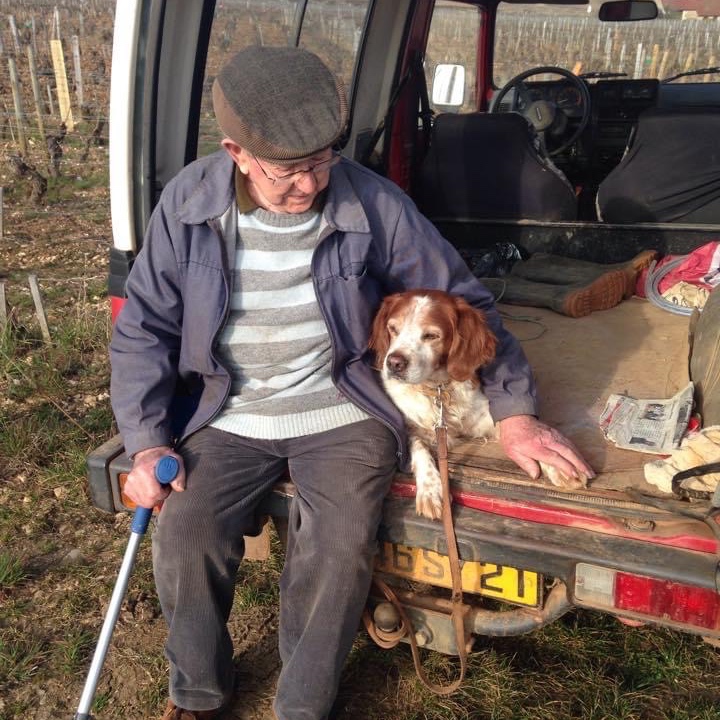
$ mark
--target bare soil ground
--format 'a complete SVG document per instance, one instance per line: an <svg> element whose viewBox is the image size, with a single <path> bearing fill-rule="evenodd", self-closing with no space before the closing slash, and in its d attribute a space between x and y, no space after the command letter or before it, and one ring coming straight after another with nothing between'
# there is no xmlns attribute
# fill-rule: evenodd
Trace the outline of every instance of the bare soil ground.
<svg viewBox="0 0 720 720"><path fill-rule="evenodd" d="M85 481L85 455L114 433L109 405L107 344L110 328L106 286L111 239L106 145L87 142L107 106L108 52L113 5L105 0L62 3L63 32L79 32L78 10L85 8L85 28L95 81L90 118L65 140L59 178L52 177L42 141L33 137L25 159L49 180L46 196L33 202L31 178L18 175L10 158L18 152L6 62L0 68L0 89L7 115L0 136L0 185L5 189L0 257L0 282L4 283L11 329L0 352L0 720L41 720L73 716L129 532L129 516L104 514L92 507ZM475 720L644 720L718 720L720 662L717 653L698 638L649 628L627 630L604 616L579 612L569 614L551 627L522 638L478 639L465 686L450 698L434 698L418 682L406 647L382 651L360 633L343 675L335 715L338 720L471 718ZM143 543L96 695L95 717L134 720L158 717L166 698L167 666L162 650L166 632L152 582L149 542ZM282 560L276 543L271 562L243 564L230 629L234 642L238 696L227 717L254 720L268 718L279 666L277 647L277 581ZM25 35L34 10L40 32L46 32L53 6L37 0L11 6L0 0L1 9L14 14ZM50 344L42 341L27 281L30 273L37 275L52 336ZM439 655L423 658L429 670L452 679L457 666ZM58 120L47 122L48 133L58 133ZM4 48L13 45L3 24ZM27 81L24 88L27 107L32 107Z"/></svg>

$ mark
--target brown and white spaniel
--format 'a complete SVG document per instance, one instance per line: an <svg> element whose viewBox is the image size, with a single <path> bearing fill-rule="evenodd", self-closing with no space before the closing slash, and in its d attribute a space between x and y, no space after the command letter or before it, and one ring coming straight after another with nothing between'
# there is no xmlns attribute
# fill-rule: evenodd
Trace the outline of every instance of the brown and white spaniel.
<svg viewBox="0 0 720 720"><path fill-rule="evenodd" d="M470 306L463 298L435 290L413 290L386 296L375 317L368 346L374 352L384 388L405 417L408 430L412 470L416 480L416 509L418 514L439 520L442 510L442 482L431 449L436 443L435 428L438 422L441 401L449 448L461 439L497 440L496 426L489 412L489 403L482 390L477 371L495 358L496 338L488 326L484 313ZM566 486L568 480L555 469L541 462L543 472L555 485Z"/></svg>
<svg viewBox="0 0 720 720"><path fill-rule="evenodd" d="M440 518L442 506L442 485L438 469L430 448L435 446L435 427L439 419L439 406L441 401L449 448L460 438L495 438L495 426L489 411L488 401L481 389L477 370L494 359L496 340L482 312L469 305L463 298L435 290L414 290L386 296L374 320L369 346L374 351L384 388L405 417L408 429L412 472L416 482L416 509L419 514L436 519Z"/></svg>

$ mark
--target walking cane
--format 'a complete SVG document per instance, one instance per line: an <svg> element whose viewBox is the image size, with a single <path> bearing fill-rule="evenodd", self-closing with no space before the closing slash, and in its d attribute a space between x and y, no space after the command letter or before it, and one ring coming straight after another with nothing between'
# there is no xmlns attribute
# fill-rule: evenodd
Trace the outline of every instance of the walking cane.
<svg viewBox="0 0 720 720"><path fill-rule="evenodd" d="M134 513L131 525L131 533L99 637L92 661L74 720L93 720L90 711L104 661L125 594L140 543L147 530L152 513L152 508L137 507ZM160 484L167 485L178 475L179 463L175 457L167 455L161 458L155 466L155 477Z"/></svg>

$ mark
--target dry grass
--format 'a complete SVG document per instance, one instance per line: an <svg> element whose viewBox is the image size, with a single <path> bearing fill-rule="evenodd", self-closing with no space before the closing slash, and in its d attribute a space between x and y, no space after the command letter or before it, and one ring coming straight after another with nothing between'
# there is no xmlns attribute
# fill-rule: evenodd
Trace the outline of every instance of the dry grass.
<svg viewBox="0 0 720 720"><path fill-rule="evenodd" d="M6 167L1 180L6 190L0 276L4 276L12 322L0 337L0 720L72 717L128 536L129 517L106 515L92 508L85 484L85 455L114 433L107 392L109 315L105 286L110 239L105 147L93 147L86 163L79 162L86 143L69 141L62 177L50 184L47 203L40 208L28 204L25 181L14 181ZM695 637L649 628L630 630L597 613L573 612L550 627L521 638L479 639L464 686L450 698L436 698L417 681L407 647L380 651L361 632L343 675L336 713L338 720L422 719L523 720L717 720L720 670L717 651ZM148 543L143 543L97 693L94 711L97 717L136 720L156 716L164 701L167 669L162 650L165 631L153 585ZM276 542L272 563L242 565L231 629L236 645L238 700L233 714L237 718L261 718L269 705L279 664L276 647L277 584L282 558ZM50 345L42 341L26 282L29 271L39 276L52 336ZM428 654L423 658L431 674L453 678L457 667L454 659ZM12 140L5 138L5 153L12 151Z"/></svg>

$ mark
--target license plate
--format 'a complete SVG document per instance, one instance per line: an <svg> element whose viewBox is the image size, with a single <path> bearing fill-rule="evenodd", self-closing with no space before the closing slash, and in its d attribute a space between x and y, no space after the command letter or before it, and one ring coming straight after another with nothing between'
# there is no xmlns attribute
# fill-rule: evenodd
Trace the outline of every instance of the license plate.
<svg viewBox="0 0 720 720"><path fill-rule="evenodd" d="M537 573L504 565L471 561L461 561L461 573L463 592L479 594L513 603L531 606L539 606L541 599L541 576ZM452 582L448 557L430 550L383 542L375 566L376 570L411 580L448 588L452 588Z"/></svg>

